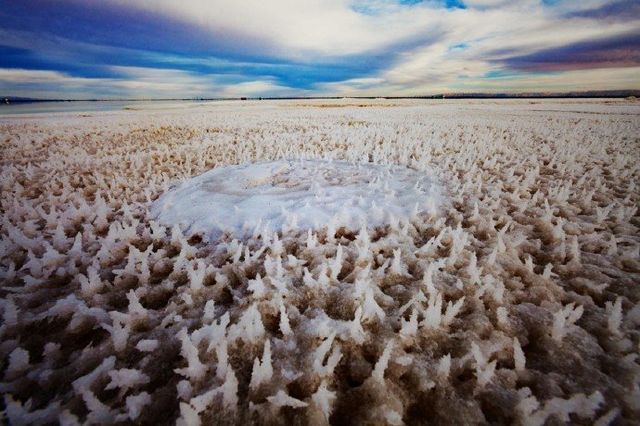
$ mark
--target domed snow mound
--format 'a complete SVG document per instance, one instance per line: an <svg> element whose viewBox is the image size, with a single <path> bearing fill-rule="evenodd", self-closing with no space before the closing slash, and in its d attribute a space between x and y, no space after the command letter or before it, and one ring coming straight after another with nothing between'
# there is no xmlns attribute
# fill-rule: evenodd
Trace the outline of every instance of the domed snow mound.
<svg viewBox="0 0 640 426"><path fill-rule="evenodd" d="M165 225L172 226L176 224L190 233L200 233L210 238L217 238L223 233L242 235L260 230L283 231L314 229L325 226L356 229L365 226L379 226L394 221L407 219L421 212L435 214L443 201L443 192L430 171L420 171L401 166L370 164L354 164L343 161L311 160L286 161L285 160L216 168L187 181L160 197L152 206L152 215Z"/></svg>

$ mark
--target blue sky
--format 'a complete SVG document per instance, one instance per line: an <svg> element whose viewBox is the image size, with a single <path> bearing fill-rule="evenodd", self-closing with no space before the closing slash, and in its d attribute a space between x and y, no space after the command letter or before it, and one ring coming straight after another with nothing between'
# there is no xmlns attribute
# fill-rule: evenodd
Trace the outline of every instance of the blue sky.
<svg viewBox="0 0 640 426"><path fill-rule="evenodd" d="M52 98L172 98L262 96L342 96L427 95L445 92L517 92L583 90L640 89L640 2L636 0L524 0L520 1L488 0L179 0L0 0L0 95Z"/></svg>

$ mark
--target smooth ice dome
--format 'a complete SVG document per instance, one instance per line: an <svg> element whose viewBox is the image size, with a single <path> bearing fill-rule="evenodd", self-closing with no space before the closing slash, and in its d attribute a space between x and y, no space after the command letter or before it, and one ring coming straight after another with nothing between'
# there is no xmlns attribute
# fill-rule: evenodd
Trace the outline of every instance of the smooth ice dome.
<svg viewBox="0 0 640 426"><path fill-rule="evenodd" d="M303 230L328 226L356 229L363 226L377 226L397 220L408 219L413 215L423 212L435 214L443 201L443 191L430 171L420 171L397 165L354 164L343 161L315 160L279 161L216 168L185 182L160 197L152 206L152 215L165 225L172 226L176 224L189 233L201 233L209 237L217 237L223 232L240 235L259 230Z"/></svg>

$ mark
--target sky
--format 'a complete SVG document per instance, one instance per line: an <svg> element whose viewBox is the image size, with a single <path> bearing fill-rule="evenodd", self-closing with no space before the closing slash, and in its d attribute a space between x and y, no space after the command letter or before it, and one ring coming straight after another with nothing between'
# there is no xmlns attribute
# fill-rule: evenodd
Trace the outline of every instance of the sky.
<svg viewBox="0 0 640 426"><path fill-rule="evenodd" d="M60 99L118 99L325 96L425 96L442 93L549 92L598 90L640 89L640 0L291 0L0 0L0 95Z"/></svg>

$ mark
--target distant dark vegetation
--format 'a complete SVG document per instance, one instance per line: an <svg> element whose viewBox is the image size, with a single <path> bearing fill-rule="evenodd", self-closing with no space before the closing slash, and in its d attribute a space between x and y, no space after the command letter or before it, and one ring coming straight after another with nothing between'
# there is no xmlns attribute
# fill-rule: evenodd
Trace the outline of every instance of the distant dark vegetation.
<svg viewBox="0 0 640 426"><path fill-rule="evenodd" d="M403 96L364 96L348 97L352 99L498 99L531 98L539 99L550 98L635 98L640 97L640 90L605 90L601 91L552 92L505 93L447 93L431 95ZM188 101L242 100L291 100L302 99L306 100L321 99L342 99L343 97L334 96L320 97L266 97L216 98L177 98L155 99L45 99L9 96L0 96L0 105L7 104L44 102L101 101L175 101L179 100Z"/></svg>

